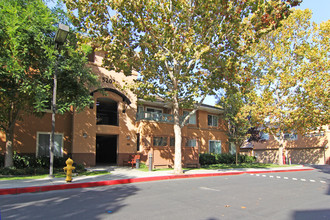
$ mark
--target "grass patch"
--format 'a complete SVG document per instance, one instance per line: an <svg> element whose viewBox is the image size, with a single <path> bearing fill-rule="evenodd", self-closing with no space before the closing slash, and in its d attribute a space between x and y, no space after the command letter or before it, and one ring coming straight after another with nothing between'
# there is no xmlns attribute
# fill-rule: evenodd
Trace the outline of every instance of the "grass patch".
<svg viewBox="0 0 330 220"><path fill-rule="evenodd" d="M169 171L174 169L172 168L159 168L155 169L152 169L152 171ZM149 168L147 167L143 168L140 168L137 170L147 172L149 171Z"/></svg>
<svg viewBox="0 0 330 220"><path fill-rule="evenodd" d="M43 174L41 175L26 175L22 176L6 175L0 175L0 181L3 180L15 180L34 179L41 179L46 178L50 175L48 174ZM111 174L107 171L79 171L75 173L73 173L73 178L79 176L93 176ZM67 175L63 172L57 172L59 171L55 172L54 173L54 177L57 178L65 178L66 176Z"/></svg>
<svg viewBox="0 0 330 220"><path fill-rule="evenodd" d="M202 168L182 168L185 170L207 170L226 169L231 169L250 168L269 168L288 167L293 167L297 165L280 165L274 164L254 163L242 163L237 165L235 164L219 164L205 165L200 167ZM153 169L152 171L169 171L174 169L172 168L161 168L157 169ZM149 169L146 165L146 167L139 168L138 170L146 172L150 171L149 170Z"/></svg>
<svg viewBox="0 0 330 220"><path fill-rule="evenodd" d="M203 169L229 169L246 168L270 168L285 167L296 166L294 165L282 165L272 164L254 163L242 163L237 165L235 164L219 164L205 165L200 168Z"/></svg>

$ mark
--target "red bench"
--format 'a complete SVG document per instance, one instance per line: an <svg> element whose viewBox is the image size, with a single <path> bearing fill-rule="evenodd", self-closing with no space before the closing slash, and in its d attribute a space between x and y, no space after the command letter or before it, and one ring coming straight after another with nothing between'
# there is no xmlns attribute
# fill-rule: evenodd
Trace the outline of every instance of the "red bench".
<svg viewBox="0 0 330 220"><path fill-rule="evenodd" d="M132 164L132 169L134 166L135 163L136 165L136 160L139 159L140 159L140 155L136 154L135 155L131 155L129 160L128 163L131 164Z"/></svg>

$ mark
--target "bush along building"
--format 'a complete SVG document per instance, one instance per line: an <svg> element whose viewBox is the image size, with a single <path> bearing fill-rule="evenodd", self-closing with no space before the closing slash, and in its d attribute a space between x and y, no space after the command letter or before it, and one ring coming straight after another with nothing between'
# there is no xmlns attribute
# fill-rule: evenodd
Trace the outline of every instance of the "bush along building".
<svg viewBox="0 0 330 220"><path fill-rule="evenodd" d="M128 77L121 73L107 70L101 67L103 52L95 52L90 58L92 71L99 76L101 88L97 89L91 88L91 95L94 100L94 104L79 112L74 109L62 115L56 114L55 143L55 157L72 156L74 162L87 166L104 165L112 164L121 166L126 165L131 155L139 153L141 162L149 164L149 158L152 158L153 167L172 167L174 163L174 138L172 108L169 104L161 101L151 102L137 98L130 90L124 89L125 83L131 84L137 78L137 74ZM199 153L224 153L229 152L226 131L227 126L222 117L223 109L207 105L202 105L195 114L191 117L182 131L182 162L184 167L192 166L199 167ZM51 128L51 115L50 111L41 118L30 115L24 115L24 119L16 123L13 147L20 154L26 154L40 156L49 156L49 151ZM5 154L5 135L0 132L0 153ZM190 109L181 109L180 115L189 114Z"/></svg>

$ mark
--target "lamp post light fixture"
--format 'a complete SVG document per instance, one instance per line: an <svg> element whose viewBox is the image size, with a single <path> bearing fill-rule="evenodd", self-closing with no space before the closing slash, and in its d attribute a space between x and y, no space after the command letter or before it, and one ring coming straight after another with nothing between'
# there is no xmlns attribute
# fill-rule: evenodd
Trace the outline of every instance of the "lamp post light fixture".
<svg viewBox="0 0 330 220"><path fill-rule="evenodd" d="M50 145L49 149L50 153L50 162L49 175L50 177L54 177L53 172L54 156L55 136L55 123L56 105L56 101L57 81L57 74L58 62L58 58L57 56L56 61L54 75L53 95L52 99L52 103L51 107L52 111L52 128L50 140ZM66 40L67 36L69 32L69 26L63 24L59 24L59 27L56 33L54 40L55 44L55 48L60 52L60 46L63 45Z"/></svg>

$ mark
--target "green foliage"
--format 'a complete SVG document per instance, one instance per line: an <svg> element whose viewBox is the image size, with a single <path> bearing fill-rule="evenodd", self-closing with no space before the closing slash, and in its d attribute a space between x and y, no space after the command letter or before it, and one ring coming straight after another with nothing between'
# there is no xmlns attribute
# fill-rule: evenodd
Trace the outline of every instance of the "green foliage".
<svg viewBox="0 0 330 220"><path fill-rule="evenodd" d="M139 164L140 168L141 169L145 169L149 167L144 163L141 163Z"/></svg>
<svg viewBox="0 0 330 220"><path fill-rule="evenodd" d="M24 168L6 167L4 168L0 168L0 175L8 176L11 175L19 176L34 175L38 175L47 174L48 172L48 170L44 168L39 167L39 168L28 167L23 169Z"/></svg>
<svg viewBox="0 0 330 220"><path fill-rule="evenodd" d="M86 170L83 164L73 164L74 168L75 166L75 171L80 172L86 171Z"/></svg>
<svg viewBox="0 0 330 220"><path fill-rule="evenodd" d="M0 174L5 175L35 175L48 174L49 172L49 165L50 161L49 157L37 157L34 155L21 155L15 152L14 151L13 161L14 165L13 167L9 167L1 168L2 166L0 166L0 170ZM54 170L57 172L64 172L63 169L66 165L65 161L69 158L67 157L54 157ZM80 164L74 164L75 168L76 167L75 171L80 173L85 171L85 169L84 165ZM0 154L0 165L1 165L1 160L4 161L4 157Z"/></svg>
<svg viewBox="0 0 330 220"><path fill-rule="evenodd" d="M21 113L32 113L38 115L43 115L43 112L49 107L53 89L53 80L54 72L57 71L58 78L57 97L57 112L63 113L69 110L73 106L80 109L91 104L93 101L90 95L89 88L97 86L97 76L93 74L87 66L87 55L90 51L91 47L82 43L78 43L77 32L71 31L65 44L62 46L60 51L55 48L53 37L54 38L59 20L57 17L60 10L54 10L54 14L45 4L43 0L21 1L23 0L1 0L0 5L0 115L0 129L6 133L6 142L12 142L13 136L13 131L16 121L22 119ZM12 166L12 149L6 149L6 166ZM60 20L65 21L65 15L61 14ZM20 163L26 163L22 157Z"/></svg>
<svg viewBox="0 0 330 220"><path fill-rule="evenodd" d="M266 35L261 38L259 44L255 45L249 54L250 61L254 66L252 73L256 76L254 93L251 93L251 97L254 101L254 111L255 117L266 132L276 136L284 137L283 132L298 132L302 134L309 131L330 123L330 89L330 60L329 56L330 46L330 21L323 22L319 25L311 23L312 12L308 9L305 10L294 10L292 14L287 19L282 22L282 26L273 32Z"/></svg>
<svg viewBox="0 0 330 220"><path fill-rule="evenodd" d="M74 23L83 32L87 32L91 38L101 50L106 51L106 56L103 60L103 64L106 68L117 71L121 71L126 75L130 75L135 71L139 72L139 76L133 88L139 97L148 100L159 98L173 105L174 125L174 132L176 141L175 150L174 173L182 173L181 148L181 129L189 118L199 107L207 95L213 95L217 89L224 87L228 81L238 79L237 68L241 67L238 58L248 50L252 43L257 41L264 34L280 26L280 21L289 15L291 7L299 4L300 0L287 0L257 1L253 0L241 1L212 1L144 0L106 1L102 0L90 1L84 1L66 0L65 2ZM179 107L194 109L180 124L179 117ZM113 17L109 12L110 8L116 11Z"/></svg>
<svg viewBox="0 0 330 220"><path fill-rule="evenodd" d="M37 157L34 155L21 155L15 152L14 153L13 159L14 163L14 167L18 169L29 168L49 168L49 164L50 160L49 157ZM62 168L66 166L66 165L65 161L69 158L67 157L54 157L54 168Z"/></svg>
<svg viewBox="0 0 330 220"><path fill-rule="evenodd" d="M205 154L200 154L199 157L199 162L202 166L204 165L215 164L216 162L215 155L213 154L203 153Z"/></svg>
<svg viewBox="0 0 330 220"><path fill-rule="evenodd" d="M236 160L236 156L228 153L216 154L210 153L212 154L206 153L204 154L200 154L199 157L199 161L202 166L206 165L217 164L234 164ZM240 155L239 153L238 158L238 162L241 163L254 163L256 160L256 158L252 156L244 155Z"/></svg>

